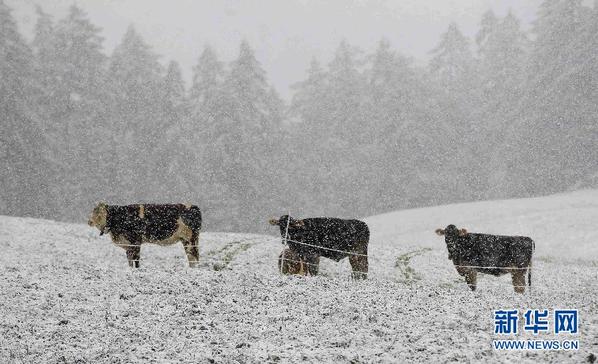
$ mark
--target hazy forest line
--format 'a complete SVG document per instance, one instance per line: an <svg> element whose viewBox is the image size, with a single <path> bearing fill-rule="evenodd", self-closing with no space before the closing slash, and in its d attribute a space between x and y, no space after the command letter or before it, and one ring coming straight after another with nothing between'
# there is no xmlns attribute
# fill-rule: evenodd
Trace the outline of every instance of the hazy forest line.
<svg viewBox="0 0 598 364"><path fill-rule="evenodd" d="M218 58L218 50L205 47L193 70L193 82L187 89L176 61L164 66L149 44L131 26L112 54L103 54L102 30L92 23L83 9L73 5L65 19L53 19L39 7L34 39L30 43L20 34L10 8L0 0L0 169L0 214L83 221L97 200L112 203L162 202L192 202L203 208L206 230L239 231L265 231L267 218L290 211L294 215L362 216L398 209L459 201L540 195L582 187L598 187L598 6L586 7L578 0L545 0L529 33L524 32L513 13L501 18L488 11L483 17L475 39L466 38L453 23L440 38L426 67L418 67L410 58L395 52L387 41L381 40L374 54L367 54L343 40L331 60L313 60L303 81L296 83L292 99L285 103L273 88L248 42L241 43L237 59L226 62Z"/></svg>

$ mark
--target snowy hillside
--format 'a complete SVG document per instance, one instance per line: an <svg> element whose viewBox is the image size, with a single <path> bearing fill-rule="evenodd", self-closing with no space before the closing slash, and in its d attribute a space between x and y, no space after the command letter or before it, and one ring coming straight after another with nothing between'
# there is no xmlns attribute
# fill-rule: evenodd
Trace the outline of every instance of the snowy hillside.
<svg viewBox="0 0 598 364"><path fill-rule="evenodd" d="M348 261L337 264L323 258L320 277L311 278L279 276L275 261L282 248L279 237L245 234L203 233L200 238L200 269L188 269L182 247L143 246L140 270L128 269L124 252L88 226L24 218L0 217L0 362L141 362L154 361L211 362L413 362L582 362L592 353L598 356L598 190L588 190L539 198L459 204L401 211L367 218L372 234L370 245L370 279L361 283L350 281ZM480 277L478 291L470 292L447 258L445 243L433 230L451 223L479 232L528 235L536 241L533 293L522 295L514 294L508 277ZM492 350L493 309L576 308L580 310L580 351L502 352Z"/></svg>
<svg viewBox="0 0 598 364"><path fill-rule="evenodd" d="M428 233L440 227L444 228L450 223L466 228L470 231L498 234L531 236L536 242L536 256L545 257L557 257L561 259L587 259L596 261L598 257L598 190L585 190L536 198L476 202L407 210L376 216L366 219L372 229L374 241L398 240L402 242L437 249L443 241Z"/></svg>

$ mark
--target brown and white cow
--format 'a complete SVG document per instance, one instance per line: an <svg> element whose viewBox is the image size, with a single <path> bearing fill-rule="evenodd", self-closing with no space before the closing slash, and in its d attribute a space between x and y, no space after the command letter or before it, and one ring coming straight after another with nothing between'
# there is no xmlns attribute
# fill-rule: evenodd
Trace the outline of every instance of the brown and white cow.
<svg viewBox="0 0 598 364"><path fill-rule="evenodd" d="M106 233L110 234L113 243L125 249L130 267L139 267L141 244L150 243L161 245L171 245L181 241L184 247L190 267L196 267L199 261L198 240L202 222L201 212L197 206L180 204L152 204L116 205L108 205L100 202L93 210L88 224L99 229L101 235Z"/></svg>
<svg viewBox="0 0 598 364"><path fill-rule="evenodd" d="M498 276L510 273L515 292L524 293L526 284L525 273L528 273L528 284L531 288L531 266L535 243L531 238L523 236L509 236L475 233L471 233L464 229L459 229L452 224L443 229L436 229L438 235L444 236L448 251L448 257L453 263L458 273L465 278L466 282L472 290L476 290L477 272Z"/></svg>

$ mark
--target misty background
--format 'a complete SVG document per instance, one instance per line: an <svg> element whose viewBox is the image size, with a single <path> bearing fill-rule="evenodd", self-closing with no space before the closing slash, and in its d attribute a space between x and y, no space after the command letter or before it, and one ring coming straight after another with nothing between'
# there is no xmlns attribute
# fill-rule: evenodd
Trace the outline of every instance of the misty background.
<svg viewBox="0 0 598 364"><path fill-rule="evenodd" d="M402 2L328 2L327 7L308 1L278 2L221 2L222 6L186 12L187 1L164 7L164 2L41 2L0 0L0 214L82 222L98 201L119 204L146 202L190 202L202 207L206 230L267 232L267 218L278 215L360 217L399 209L462 201L544 195L567 190L598 187L598 4L574 0L550 0L526 3L446 1ZM231 25L229 30L207 32L196 38L182 26L195 21L199 23ZM158 8L172 24L151 27Z"/></svg>

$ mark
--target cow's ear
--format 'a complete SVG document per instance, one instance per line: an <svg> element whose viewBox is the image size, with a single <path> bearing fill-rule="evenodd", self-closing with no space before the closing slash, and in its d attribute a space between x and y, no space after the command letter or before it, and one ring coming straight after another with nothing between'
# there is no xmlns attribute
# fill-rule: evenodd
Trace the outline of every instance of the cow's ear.
<svg viewBox="0 0 598 364"><path fill-rule="evenodd" d="M435 230L435 233L440 236L444 235L445 233L445 231L443 229L439 228Z"/></svg>
<svg viewBox="0 0 598 364"><path fill-rule="evenodd" d="M466 236L468 233L466 229L460 229L459 232L459 236Z"/></svg>
<svg viewBox="0 0 598 364"><path fill-rule="evenodd" d="M269 224L274 226L278 225L278 220L276 219L270 219L269 222Z"/></svg>

